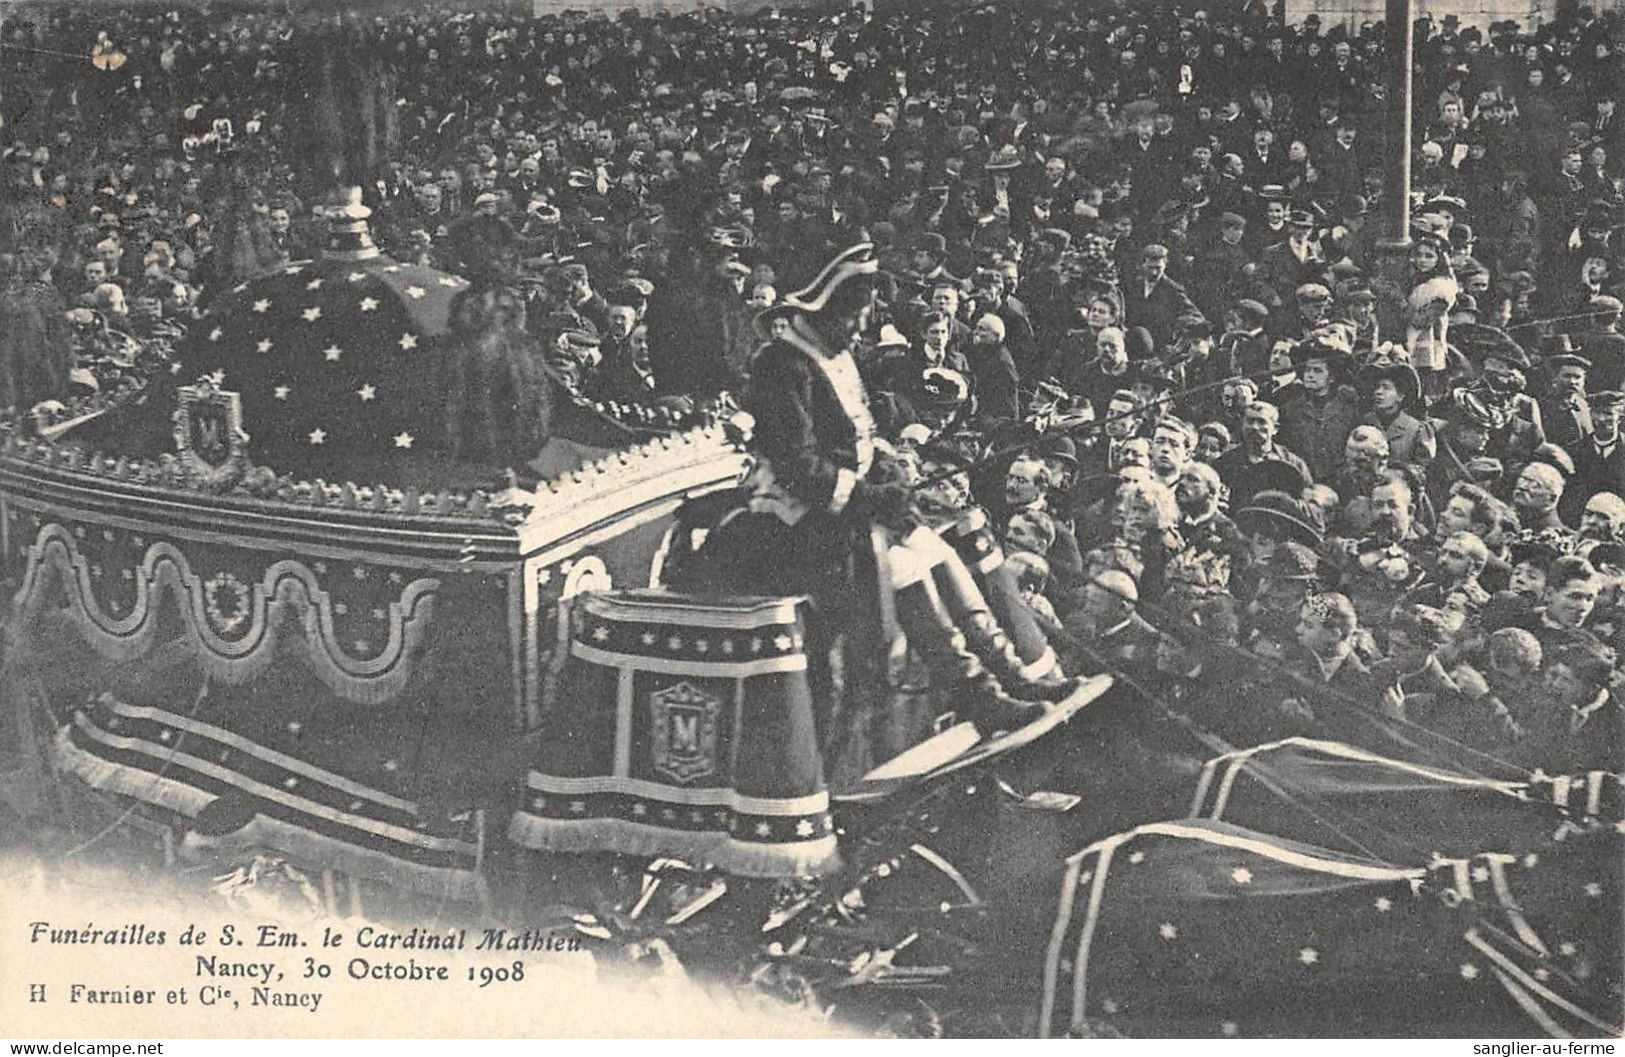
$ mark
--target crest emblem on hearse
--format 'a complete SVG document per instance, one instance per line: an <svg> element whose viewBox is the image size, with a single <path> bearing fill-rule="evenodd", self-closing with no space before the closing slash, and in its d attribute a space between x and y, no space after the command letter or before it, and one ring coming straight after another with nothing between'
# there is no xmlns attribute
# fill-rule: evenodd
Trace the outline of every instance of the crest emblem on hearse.
<svg viewBox="0 0 1625 1057"><path fill-rule="evenodd" d="M177 388L177 408L174 414L174 434L180 461L191 481L199 487L223 491L241 479L248 466L246 446L250 437L243 431L240 396L236 392L220 389L212 379L204 378L194 385Z"/></svg>
<svg viewBox="0 0 1625 1057"><path fill-rule="evenodd" d="M652 748L654 769L675 781L684 783L716 774L717 764L718 718L722 701L685 681L650 695L653 730Z"/></svg>

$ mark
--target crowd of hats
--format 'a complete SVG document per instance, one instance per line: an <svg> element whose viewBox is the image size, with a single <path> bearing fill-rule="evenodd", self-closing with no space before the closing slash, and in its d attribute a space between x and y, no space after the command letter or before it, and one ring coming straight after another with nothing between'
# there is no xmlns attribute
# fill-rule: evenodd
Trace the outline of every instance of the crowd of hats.
<svg viewBox="0 0 1625 1057"><path fill-rule="evenodd" d="M1617 588L1618 409L1625 371L1620 294L1619 18L1579 5L1533 27L1423 19L1416 28L1414 201L1395 203L1382 129L1395 103L1380 24L1284 24L1256 4L1223 15L1191 5L992 4L945 8L563 18L418 10L365 15L353 30L393 71L376 181L364 188L377 240L397 259L470 273L500 245L539 348L606 408L745 390L754 348L814 303L793 295L839 247L871 242L884 277L878 314L859 354L876 416L889 442L963 457L1019 446L1036 418L1063 431L1027 451L1048 465L1042 509L1006 500L995 470L971 485L1004 526L1020 513L1057 543L1022 578L1065 626L1088 626L1086 555L1100 551L1109 594L1151 607L1175 590L1244 602L1257 581L1313 558L1322 586L1350 592L1380 654L1387 615L1424 602L1378 584L1428 585L1443 540L1430 536L1463 489L1506 510L1479 527L1492 557L1484 581L1500 610L1470 599L1451 633L1465 656L1490 619L1525 619L1549 600L1511 587L1515 548L1538 536ZM318 22L282 11L231 19L199 9L62 7L23 11L4 25L6 220L61 259L52 275L66 302L114 313L124 290L155 280L179 292L156 311L178 321L243 269L314 255L316 188L302 164L295 71ZM1202 551L1213 525L1231 521L1242 536L1282 536L1291 559ZM1408 214L1413 244L1406 261L1384 268L1376 243L1378 219ZM1166 454L1182 445L1219 477L1210 511ZM1371 498L1400 477L1413 502L1399 526ZM1160 542L1122 538L1125 506L1146 513ZM1613 593L1592 620L1599 650L1616 640ZM1249 408L1278 432L1273 447L1247 448ZM99 38L97 62L74 60L58 43ZM1163 523L1176 491L1189 524ZM616 308L632 312L632 334L608 321Z"/></svg>

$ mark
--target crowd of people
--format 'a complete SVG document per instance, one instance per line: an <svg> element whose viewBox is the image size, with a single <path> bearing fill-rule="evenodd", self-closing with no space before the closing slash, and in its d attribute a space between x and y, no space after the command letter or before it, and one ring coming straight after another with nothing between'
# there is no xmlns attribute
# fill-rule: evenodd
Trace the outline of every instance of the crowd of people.
<svg viewBox="0 0 1625 1057"><path fill-rule="evenodd" d="M395 259L458 269L474 232L513 266L488 280L508 292L533 353L587 399L682 404L728 392L782 414L755 370L760 347L783 337L832 253L868 243L884 276L879 311L855 348L864 406L889 471L912 482L911 517L945 529L984 511L1032 617L1070 670L1137 671L1153 697L1240 745L1298 733L1351 736L1350 716L1380 715L1524 767L1620 769L1619 648L1625 644L1625 378L1621 22L1585 7L1538 27L1417 23L1409 250L1385 260L1374 217L1397 209L1385 157L1385 26L1287 24L1255 0L1171 5L1010 3L589 19L405 11L352 21L353 40L393 70L366 128L381 157L366 195L375 237ZM317 21L282 11L89 6L23 8L0 38L9 277L0 316L0 403L25 407L85 383L124 343L171 334L224 287L320 249L324 202L307 173L308 137L290 101L311 75L300 54Z"/></svg>

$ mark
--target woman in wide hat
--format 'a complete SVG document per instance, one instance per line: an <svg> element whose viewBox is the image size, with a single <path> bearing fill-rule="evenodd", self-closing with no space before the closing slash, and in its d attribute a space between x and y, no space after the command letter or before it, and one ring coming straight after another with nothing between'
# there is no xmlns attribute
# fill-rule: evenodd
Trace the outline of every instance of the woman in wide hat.
<svg viewBox="0 0 1625 1057"><path fill-rule="evenodd" d="M1422 414L1421 382L1415 368L1403 363L1390 363L1368 369L1364 377L1372 409L1364 421L1381 429L1387 438L1391 463L1426 467L1437 454L1437 441L1432 424Z"/></svg>

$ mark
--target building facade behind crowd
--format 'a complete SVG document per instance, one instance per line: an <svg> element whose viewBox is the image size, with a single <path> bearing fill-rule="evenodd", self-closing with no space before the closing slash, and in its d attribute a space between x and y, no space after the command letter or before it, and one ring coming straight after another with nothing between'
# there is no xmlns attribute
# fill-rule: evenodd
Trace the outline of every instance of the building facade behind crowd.
<svg viewBox="0 0 1625 1057"><path fill-rule="evenodd" d="M511 286L536 357L585 400L680 403L746 389L756 349L784 322L776 303L842 246L871 241L891 281L858 357L869 408L892 463L931 478L917 505L945 529L984 509L1030 610L1076 669L1137 665L1159 702L1191 710L1232 742L1298 733L1350 735L1352 718L1375 713L1532 768L1618 768L1625 496L1621 78L1621 21L1583 7L1542 27L1463 28L1453 16L1417 24L1411 249L1401 269L1380 268L1374 218L1397 193L1383 178L1383 26L1284 25L1253 3L912 5L877 17L811 12L601 19L407 13L369 18L354 28L396 71L376 134L390 163L366 194L375 237L395 259L438 265L470 217L498 217L520 251ZM174 336L224 287L320 249L322 203L297 164L305 132L291 116L307 23L276 12L25 9L3 27L6 276L0 403L24 407L92 386L137 343ZM1216 672L1274 687L1247 703L1212 700Z"/></svg>

